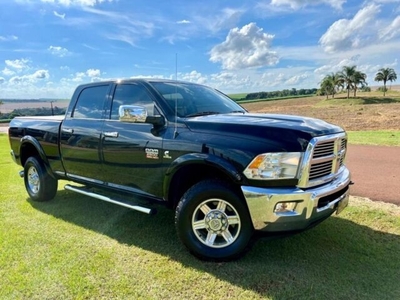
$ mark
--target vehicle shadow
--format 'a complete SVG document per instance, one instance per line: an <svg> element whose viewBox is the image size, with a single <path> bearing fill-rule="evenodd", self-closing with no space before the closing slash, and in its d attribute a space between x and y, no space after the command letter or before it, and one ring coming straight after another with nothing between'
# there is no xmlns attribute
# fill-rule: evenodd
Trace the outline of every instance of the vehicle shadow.
<svg viewBox="0 0 400 300"><path fill-rule="evenodd" d="M254 291L262 297L269 297L275 299L282 299L282 291L296 299L381 299L399 299L400 289L398 282L400 275L400 262L398 258L400 251L400 236L374 230L339 217L332 217L311 230L286 238L273 239L263 238L257 240L247 255L238 261L223 263L203 262L190 255L179 241L174 229L174 212L161 207L157 215L151 216L79 195L68 191L59 191L55 199L46 203L28 201L35 209L65 221L105 235L123 244L130 245L154 252L179 262L185 266L209 273L222 280L245 289Z"/></svg>

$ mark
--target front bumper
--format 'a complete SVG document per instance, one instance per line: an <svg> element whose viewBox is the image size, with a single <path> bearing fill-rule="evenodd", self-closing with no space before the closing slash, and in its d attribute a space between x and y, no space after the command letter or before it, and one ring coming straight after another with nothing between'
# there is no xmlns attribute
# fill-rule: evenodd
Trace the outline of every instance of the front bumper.
<svg viewBox="0 0 400 300"><path fill-rule="evenodd" d="M341 173L332 181L322 186L307 189L293 188L263 188L248 186L242 186L241 188L247 203L254 228L258 230L269 232L283 232L303 230L328 217L334 212L342 209L347 205L349 197L349 186L351 182L350 173L347 168L344 167ZM278 203L288 203L295 202L295 208L289 211L279 212L275 211Z"/></svg>

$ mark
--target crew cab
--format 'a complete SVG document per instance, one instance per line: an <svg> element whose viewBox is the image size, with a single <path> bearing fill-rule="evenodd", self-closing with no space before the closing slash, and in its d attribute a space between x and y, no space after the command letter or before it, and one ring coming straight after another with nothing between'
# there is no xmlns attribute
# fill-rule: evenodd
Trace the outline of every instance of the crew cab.
<svg viewBox="0 0 400 300"><path fill-rule="evenodd" d="M10 122L9 137L12 159L24 168L20 173L30 198L35 201L49 201L55 197L60 179L71 181L65 189L149 214L153 214L157 203L175 210L175 224L178 236L190 252L202 259L218 261L237 258L245 252L255 231L267 234L284 234L302 231L319 223L334 213L339 213L347 206L351 181L350 173L345 164L347 136L342 128L317 119L296 116L250 113L218 90L198 84L176 81L148 79L123 80L91 83L77 87L64 116L34 117L16 117Z"/></svg>

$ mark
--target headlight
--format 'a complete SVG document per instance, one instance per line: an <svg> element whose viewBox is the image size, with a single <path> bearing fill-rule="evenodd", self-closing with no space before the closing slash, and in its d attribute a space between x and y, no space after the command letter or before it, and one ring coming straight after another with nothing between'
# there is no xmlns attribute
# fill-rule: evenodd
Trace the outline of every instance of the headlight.
<svg viewBox="0 0 400 300"><path fill-rule="evenodd" d="M271 153L261 154L254 158L244 171L244 175L249 179L263 180L274 179L291 179L296 178L299 164L303 153L297 152L290 152L288 153Z"/></svg>

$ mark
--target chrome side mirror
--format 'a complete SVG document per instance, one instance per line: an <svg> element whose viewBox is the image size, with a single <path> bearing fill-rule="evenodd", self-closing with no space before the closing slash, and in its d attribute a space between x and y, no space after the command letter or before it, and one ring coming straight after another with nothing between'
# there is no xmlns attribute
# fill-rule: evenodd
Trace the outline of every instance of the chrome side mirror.
<svg viewBox="0 0 400 300"><path fill-rule="evenodd" d="M119 108L119 120L123 122L136 123L145 123L147 118L147 109L141 106L131 105L121 105Z"/></svg>

